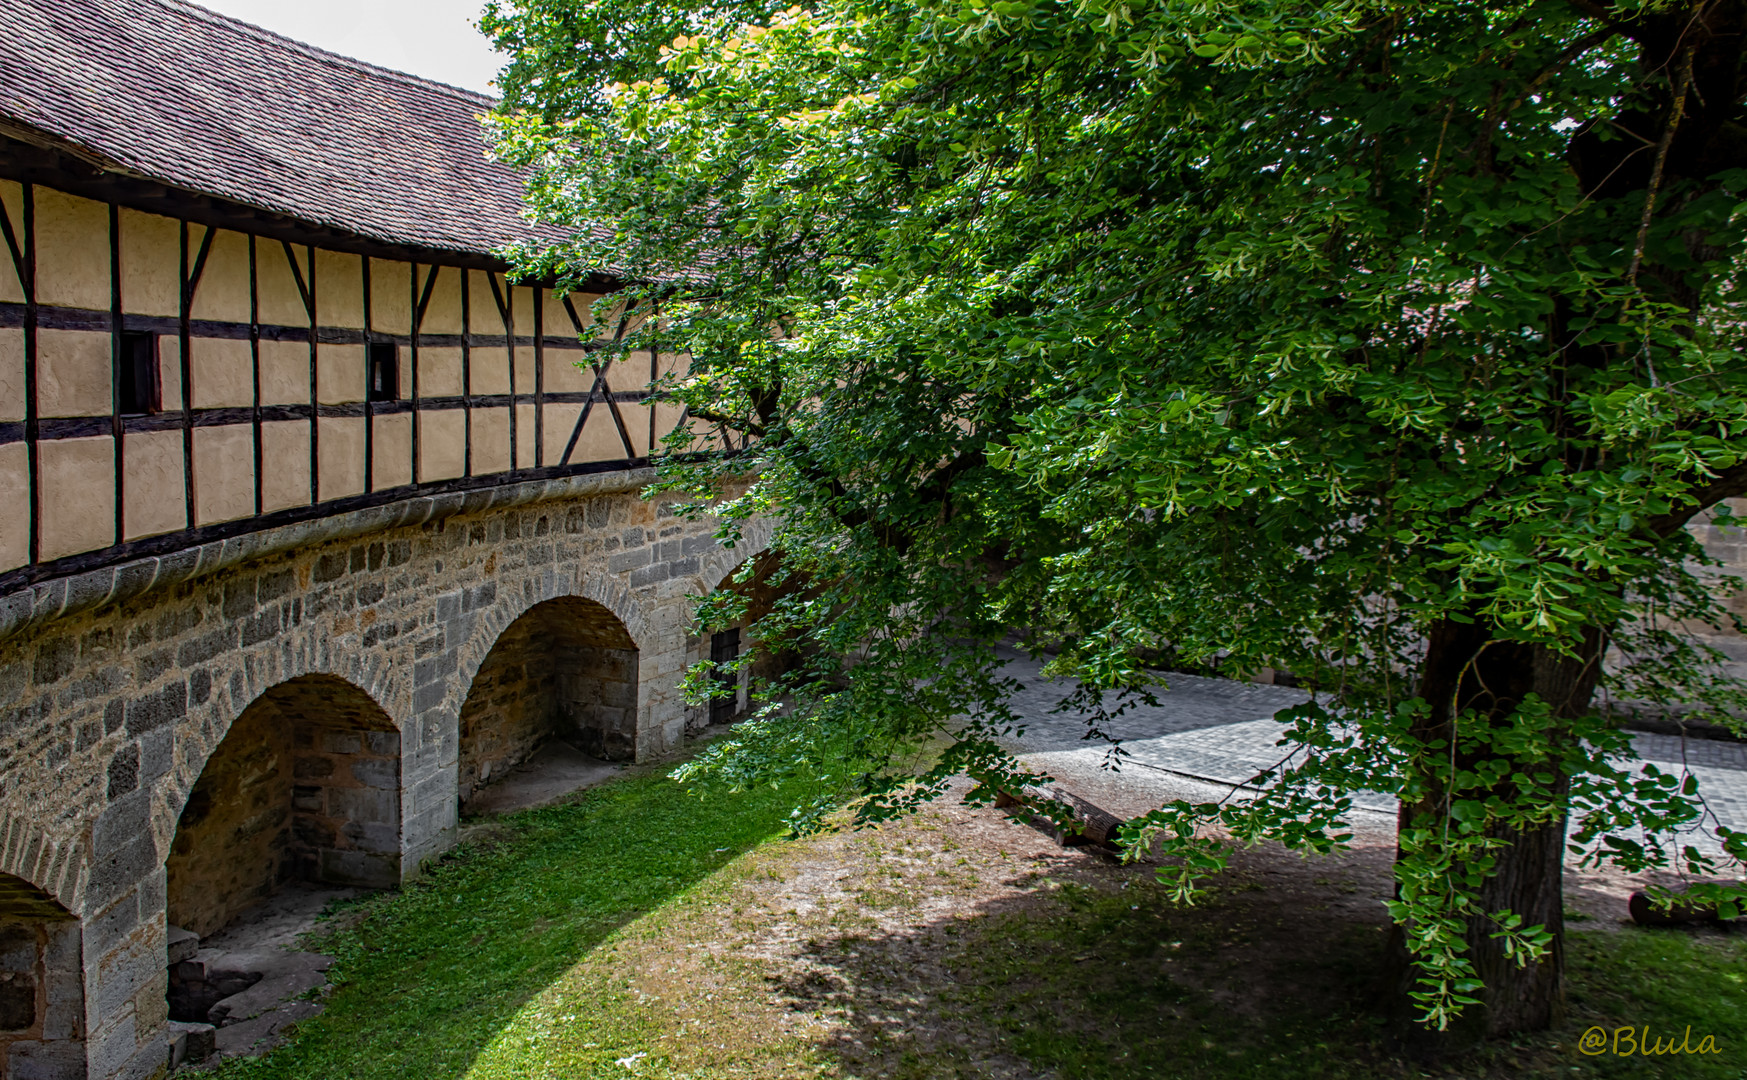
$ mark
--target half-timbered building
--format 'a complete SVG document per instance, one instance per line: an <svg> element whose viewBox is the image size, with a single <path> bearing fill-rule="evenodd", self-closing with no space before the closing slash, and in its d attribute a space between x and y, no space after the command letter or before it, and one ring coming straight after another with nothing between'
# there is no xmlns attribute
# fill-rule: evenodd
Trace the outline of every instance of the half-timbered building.
<svg viewBox="0 0 1747 1080"><path fill-rule="evenodd" d="M689 596L712 590L759 542L723 550L709 527L639 498L652 448L681 415L647 391L679 358L651 350L608 363L600 344L642 313L620 310L596 323L592 304L617 284L601 279L570 295L510 276L498 250L530 236L517 177L489 158L480 123L489 98L317 50L177 0L11 0L0 12L0 778L0 1077L148 1077L176 1060L183 1039L166 973L204 936L291 880L392 887L449 844L465 800L550 737L608 759L642 759L673 747L708 714L683 706L676 684L685 665L733 647L691 634Z"/></svg>

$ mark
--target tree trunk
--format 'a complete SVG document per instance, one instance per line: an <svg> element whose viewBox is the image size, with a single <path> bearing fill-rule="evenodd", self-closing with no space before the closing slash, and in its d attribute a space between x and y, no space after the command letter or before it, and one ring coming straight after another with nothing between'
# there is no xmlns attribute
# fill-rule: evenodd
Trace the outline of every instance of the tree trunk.
<svg viewBox="0 0 1747 1080"><path fill-rule="evenodd" d="M1563 866L1566 820L1523 831L1496 826L1488 834L1509 841L1496 855L1495 873L1480 888L1480 905L1489 912L1510 911L1522 916L1522 926L1542 925L1554 938L1544 958L1523 968L1491 934L1496 927L1483 917L1469 921L1466 952L1483 984L1480 1007L1469 1007L1448 1031L1436 1032L1415 1022L1421 1010L1409 996L1415 976L1402 928L1392 928L1384 968L1385 1005L1402 1048L1417 1057L1436 1056L1469 1048L1488 1037L1543 1030L1559 1022L1564 1016ZM1553 720L1576 718L1587 710L1599 677L1607 633L1590 627L1575 644L1576 657L1562 657L1547 648L1490 639L1482 624L1447 621L1433 626L1422 673L1421 694L1433 707L1418 736L1449 738L1458 714L1471 713L1464 725L1507 718L1527 693L1534 692L1551 706ZM1442 797L1436 794L1417 806L1402 805L1398 826L1405 830L1416 816L1441 813ZM1560 776L1556 783L1561 795L1568 782ZM1524 763L1545 772L1546 763Z"/></svg>

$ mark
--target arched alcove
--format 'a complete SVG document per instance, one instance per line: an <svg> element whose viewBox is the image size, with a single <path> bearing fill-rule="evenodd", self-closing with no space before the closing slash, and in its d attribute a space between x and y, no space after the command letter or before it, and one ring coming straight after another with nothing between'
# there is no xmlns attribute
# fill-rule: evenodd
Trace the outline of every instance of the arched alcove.
<svg viewBox="0 0 1747 1080"><path fill-rule="evenodd" d="M266 691L241 713L210 757L186 801L166 864L168 922L205 937L294 879L338 885L386 888L400 881L400 736L389 717L363 690L335 676L313 675L291 679Z"/></svg>
<svg viewBox="0 0 1747 1080"><path fill-rule="evenodd" d="M0 1077L84 1075L84 992L80 923L46 892L13 875L0 874Z"/></svg>
<svg viewBox="0 0 1747 1080"><path fill-rule="evenodd" d="M505 628L477 670L461 711L458 785L463 806L481 788L523 760L550 738L566 742L583 753L609 760L631 760L635 758L638 669L638 647L620 620L601 603L568 595L534 605Z"/></svg>
<svg viewBox="0 0 1747 1080"><path fill-rule="evenodd" d="M797 658L790 650L758 639L756 624L773 610L780 596L796 588L795 580L782 574L779 552L765 549L738 564L720 578L715 589L737 594L743 601L743 612L731 621L705 627L698 645L697 658L723 666L717 678L719 692L707 707L693 711L687 734L696 734L709 724L729 723L744 716L751 705L750 687L759 680L773 678L791 669ZM751 654L746 662L730 668L747 653Z"/></svg>

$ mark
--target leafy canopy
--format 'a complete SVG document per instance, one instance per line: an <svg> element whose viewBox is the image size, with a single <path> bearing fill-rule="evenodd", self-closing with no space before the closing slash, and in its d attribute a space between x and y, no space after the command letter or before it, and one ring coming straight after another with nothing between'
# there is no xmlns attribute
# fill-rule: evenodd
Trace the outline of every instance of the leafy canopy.
<svg viewBox="0 0 1747 1080"><path fill-rule="evenodd" d="M1441 1027L1480 991L1467 935L1478 922L1519 964L1542 958L1558 930L1479 899L1516 834L1574 819L1573 844L1627 867L1719 871L1712 852L1670 846L1671 830L1707 820L1692 779L1610 761L1630 744L1590 703L1603 651L1605 694L1732 715L1739 691L1686 629L1728 621L1684 523L1747 487L1747 378L1739 303L1747 161L1738 45L1718 46L1742 5L1358 0L824 0L807 7L649 0L523 0L490 8L484 26L515 53L496 127L504 157L530 170L533 211L575 230L571 243L517 253L524 270L577 282L597 271L644 283L601 304L659 305L623 345L689 351L692 366L660 389L689 410L662 483L723 515L729 535L754 516L772 516L794 590L756 631L809 657L773 705L685 772L741 784L843 766L815 748L832 732L877 766L848 776L868 820L901 811L967 773L980 800L1017 779L997 740L1017 724L993 645L1014 632L1087 688L1075 702L1096 724L1159 680L1158 665L1290 670L1317 698L1293 713L1282 765L1255 799L1165 806L1130 828L1174 857L1162 873L1189 900L1232 841L1327 851L1345 842L1353 790L1390 791L1406 804L1394 913L1417 963L1423 1017ZM1483 655L1578 671L1568 692L1486 690ZM1478 642L1440 684L1438 640ZM728 618L733 597L715 597L701 617ZM1736 859L1747 838L1714 829Z"/></svg>

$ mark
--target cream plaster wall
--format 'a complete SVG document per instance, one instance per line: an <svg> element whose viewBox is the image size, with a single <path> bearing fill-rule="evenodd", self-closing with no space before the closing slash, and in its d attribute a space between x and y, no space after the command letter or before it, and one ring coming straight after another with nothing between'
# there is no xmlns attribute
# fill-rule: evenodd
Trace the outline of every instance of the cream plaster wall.
<svg viewBox="0 0 1747 1080"><path fill-rule="evenodd" d="M583 407L579 404L549 403L545 410L544 443L545 464L557 465L562 462L564 451Z"/></svg>
<svg viewBox="0 0 1747 1080"><path fill-rule="evenodd" d="M365 349L363 345L340 344L322 344L318 346L319 403L332 404L363 401L365 392Z"/></svg>
<svg viewBox="0 0 1747 1080"><path fill-rule="evenodd" d="M596 376L592 364L588 361L591 354L578 350L549 349L545 356L545 387L548 392L586 392L593 389Z"/></svg>
<svg viewBox="0 0 1747 1080"><path fill-rule="evenodd" d="M122 208L119 217L120 228L121 284L124 311L133 313L176 318L180 314L179 277L180 271L179 222L173 218Z"/></svg>
<svg viewBox="0 0 1747 1080"><path fill-rule="evenodd" d="M309 460L309 442L310 426L306 420L264 422L262 426L262 513L308 504L310 493Z"/></svg>
<svg viewBox="0 0 1747 1080"><path fill-rule="evenodd" d="M37 298L39 303L108 311L111 305L111 286L109 262L108 206L39 186L34 189L37 269Z"/></svg>
<svg viewBox="0 0 1747 1080"><path fill-rule="evenodd" d="M377 259L370 259L371 303L371 329L386 333L409 334L411 325L410 280L410 263Z"/></svg>
<svg viewBox="0 0 1747 1080"><path fill-rule="evenodd" d="M469 370L471 393L475 395L494 394L506 394L510 392L507 349L499 347L476 347L471 350Z"/></svg>
<svg viewBox="0 0 1747 1080"><path fill-rule="evenodd" d="M106 332L39 329L37 340L37 402L40 416L51 417L109 415L113 407L112 375L113 355L112 335Z"/></svg>
<svg viewBox="0 0 1747 1080"><path fill-rule="evenodd" d="M308 326L309 317L283 245L276 241L260 240L257 244L257 286L259 319L267 325ZM307 284L308 266L308 248L293 244L291 250L299 261L298 266Z"/></svg>
<svg viewBox="0 0 1747 1080"><path fill-rule="evenodd" d="M469 272L469 314L472 325L471 332L477 334L505 334L505 328L491 286L492 281L496 281L500 296L504 287L502 276L475 270Z"/></svg>
<svg viewBox="0 0 1747 1080"><path fill-rule="evenodd" d="M19 328L0 328L0 421L18 421L24 418L25 370L23 329ZM10 257L0 253L8 263Z"/></svg>
<svg viewBox="0 0 1747 1080"><path fill-rule="evenodd" d="M126 540L178 530L186 526L182 433L178 431L128 433L125 437L123 523Z"/></svg>
<svg viewBox="0 0 1747 1080"><path fill-rule="evenodd" d="M198 525L205 525L254 515L254 457L252 424L196 428L193 433L195 466L195 506Z"/></svg>
<svg viewBox="0 0 1747 1080"><path fill-rule="evenodd" d="M248 323L250 313L249 238L242 233L221 229L216 232L192 300L191 317L196 319ZM203 239L203 230L197 226L190 226L190 274Z"/></svg>
<svg viewBox="0 0 1747 1080"><path fill-rule="evenodd" d="M658 403L652 407L655 413L657 437L657 446L661 446L661 440L675 428L683 414L683 408L677 405L664 403Z"/></svg>
<svg viewBox="0 0 1747 1080"><path fill-rule="evenodd" d="M176 335L162 334L157 337L159 368L160 405L164 412L180 411L183 406L181 387L180 340Z"/></svg>
<svg viewBox="0 0 1747 1080"><path fill-rule="evenodd" d="M480 475L509 470L509 443L508 408L499 407L472 410L472 475Z"/></svg>
<svg viewBox="0 0 1747 1080"><path fill-rule="evenodd" d="M250 342L246 340L195 337L190 340L191 381L193 407L197 409L221 407L244 407L252 405L254 388L253 361Z"/></svg>
<svg viewBox="0 0 1747 1080"><path fill-rule="evenodd" d="M374 429L372 435L372 485L377 490L400 486L411 483L411 418L410 413L373 417Z"/></svg>
<svg viewBox="0 0 1747 1080"><path fill-rule="evenodd" d="M261 379L261 400L264 405L307 404L310 399L310 352L308 344L302 342L263 340L259 343Z"/></svg>
<svg viewBox="0 0 1747 1080"><path fill-rule="evenodd" d="M424 320L420 328L422 333L435 334L461 334L463 330L462 322L461 291L462 272L452 267L442 267L437 269L438 276L426 308Z"/></svg>
<svg viewBox="0 0 1747 1080"><path fill-rule="evenodd" d="M648 351L641 351L621 358L613 363L607 370L607 381L612 390L622 392L643 392L650 382L651 366L651 359Z"/></svg>
<svg viewBox="0 0 1747 1080"><path fill-rule="evenodd" d="M537 323L534 317L533 302L535 288L518 286L512 288L511 308L515 330L518 335L534 335L537 331Z"/></svg>
<svg viewBox="0 0 1747 1080"><path fill-rule="evenodd" d="M531 403L516 405L516 468L530 468L536 466L536 407Z"/></svg>
<svg viewBox="0 0 1747 1080"><path fill-rule="evenodd" d="M625 423L634 452L634 456L645 457L649 454L650 412L648 406L620 403L619 409Z"/></svg>
<svg viewBox="0 0 1747 1080"><path fill-rule="evenodd" d="M610 410L603 405L597 404L592 410L580 434L570 462L577 463L614 460L621 461L626 457L625 448Z"/></svg>
<svg viewBox="0 0 1747 1080"><path fill-rule="evenodd" d="M41 520L39 558L46 561L112 544L114 537L114 479L113 442L109 436L44 441L38 444Z"/></svg>
<svg viewBox="0 0 1747 1080"><path fill-rule="evenodd" d="M459 396L463 394L462 377L462 350L458 347L433 347L421 346L419 350L420 392L422 397L436 397Z"/></svg>
<svg viewBox="0 0 1747 1080"><path fill-rule="evenodd" d="M363 329L361 256L318 249L315 254L317 316L320 325Z"/></svg>
<svg viewBox="0 0 1747 1080"><path fill-rule="evenodd" d="M536 356L532 347L518 347L514 350L515 374L514 391L518 394L534 394L536 387Z"/></svg>
<svg viewBox="0 0 1747 1080"><path fill-rule="evenodd" d="M320 498L324 501L364 492L364 464L365 422L363 418L337 418L326 417L318 419L318 484Z"/></svg>
<svg viewBox="0 0 1747 1080"><path fill-rule="evenodd" d="M446 410L426 410L421 415L420 442L420 480L427 482L459 477L464 474L466 441L466 413L460 409Z"/></svg>
<svg viewBox="0 0 1747 1080"><path fill-rule="evenodd" d="M28 490L28 454L24 442L0 445L0 489L18 501L12 513L0 514L0 571L23 565L28 560L29 522L28 508L19 506L23 496Z"/></svg>
<svg viewBox="0 0 1747 1080"><path fill-rule="evenodd" d="M23 233L22 202L22 188L20 184L9 181L0 181L0 212L5 213L12 227L15 236L22 238ZM0 252L0 302L22 302L25 298L21 282L17 275L16 267L8 252Z"/></svg>

